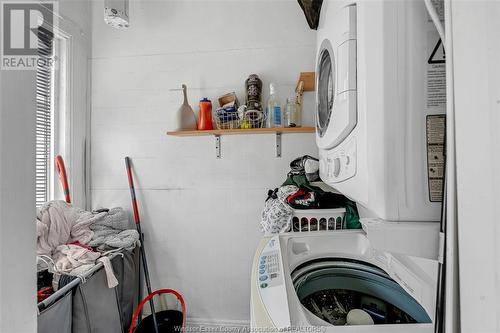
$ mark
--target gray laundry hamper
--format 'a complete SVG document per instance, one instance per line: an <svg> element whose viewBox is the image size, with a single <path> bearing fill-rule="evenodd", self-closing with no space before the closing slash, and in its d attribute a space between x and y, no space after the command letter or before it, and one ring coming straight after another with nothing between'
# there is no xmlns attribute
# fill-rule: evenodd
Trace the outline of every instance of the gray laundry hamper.
<svg viewBox="0 0 500 333"><path fill-rule="evenodd" d="M139 250L137 247L132 251L123 251L122 254L115 257L111 260L112 268L119 283L116 288L120 309L121 320L124 332L128 332L133 314L138 305L140 292L139 291Z"/></svg>
<svg viewBox="0 0 500 333"><path fill-rule="evenodd" d="M121 313L116 286L115 288L108 288L105 270L101 268L91 276L87 278L85 282L78 285L73 292L72 333L123 333L121 322Z"/></svg>
<svg viewBox="0 0 500 333"><path fill-rule="evenodd" d="M72 293L70 289L65 295L55 302L48 307L41 311L38 315L37 319L38 333L72 333Z"/></svg>

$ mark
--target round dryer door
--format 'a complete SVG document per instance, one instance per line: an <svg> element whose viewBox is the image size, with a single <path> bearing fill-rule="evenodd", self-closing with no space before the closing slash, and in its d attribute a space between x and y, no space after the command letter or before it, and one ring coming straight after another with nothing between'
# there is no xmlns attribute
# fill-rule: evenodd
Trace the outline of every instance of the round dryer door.
<svg viewBox="0 0 500 333"><path fill-rule="evenodd" d="M317 78L317 93L316 97L317 107L316 121L317 133L317 143L319 148L324 149L330 149L335 147L343 142L353 130L357 123L357 104L356 81L356 40L352 39L341 42L337 45L326 38L322 43L318 53L316 74Z"/></svg>
<svg viewBox="0 0 500 333"><path fill-rule="evenodd" d="M320 137L322 138L328 127L332 113L333 105L335 94L335 61L330 42L328 40L324 40L318 57L317 80L318 80L317 85L317 131Z"/></svg>

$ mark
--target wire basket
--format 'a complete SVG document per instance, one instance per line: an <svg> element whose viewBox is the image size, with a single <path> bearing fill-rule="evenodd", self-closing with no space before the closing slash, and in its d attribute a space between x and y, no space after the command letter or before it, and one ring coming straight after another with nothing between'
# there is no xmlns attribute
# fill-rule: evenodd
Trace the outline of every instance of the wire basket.
<svg viewBox="0 0 500 333"><path fill-rule="evenodd" d="M213 117L214 118L217 129L236 129L240 128L240 119L238 115L238 112L234 109L230 111L226 109L219 108L214 112Z"/></svg>
<svg viewBox="0 0 500 333"><path fill-rule="evenodd" d="M327 209L305 210L294 210L290 228L287 232L302 232L325 231L341 230L346 228L345 221L345 215L346 211L345 208L338 208L334 209Z"/></svg>
<svg viewBox="0 0 500 333"><path fill-rule="evenodd" d="M241 128L261 128L265 127L265 123L266 117L264 112L257 110L246 110L244 113L243 118L241 121Z"/></svg>

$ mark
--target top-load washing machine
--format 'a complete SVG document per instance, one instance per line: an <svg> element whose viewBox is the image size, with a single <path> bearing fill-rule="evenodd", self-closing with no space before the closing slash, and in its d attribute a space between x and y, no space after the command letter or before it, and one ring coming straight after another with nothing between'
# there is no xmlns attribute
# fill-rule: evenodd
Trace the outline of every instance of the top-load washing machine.
<svg viewBox="0 0 500 333"><path fill-rule="evenodd" d="M366 234L361 230L291 232L265 238L261 241L254 258L251 281L251 328L257 332L296 331L303 332L405 332L409 333L424 332L429 333L434 332L433 320L435 311L437 271L437 263L432 260L387 252L374 248ZM429 245L424 238L422 245ZM407 237L413 237L408 232Z"/></svg>
<svg viewBox="0 0 500 333"><path fill-rule="evenodd" d="M320 161L320 176L324 182L356 202L360 213L363 230L337 230L293 231L262 240L254 257L251 285L251 324L254 329L264 331L289 330L307 331L406 332L434 332L439 261L443 250L439 225L443 191L446 84L445 79L444 54L438 35L428 15L423 1L377 0L339 1L325 0L322 5L317 37L316 89L317 93L316 135ZM345 326L362 323L375 325L349 327Z"/></svg>
<svg viewBox="0 0 500 333"><path fill-rule="evenodd" d="M317 92L316 141L319 148L320 174L322 180L357 203L362 217L374 217L391 221L439 221L444 177L445 91L445 73L444 54L439 37L426 11L423 1L376 0L362 1L323 1L317 38L316 88Z"/></svg>

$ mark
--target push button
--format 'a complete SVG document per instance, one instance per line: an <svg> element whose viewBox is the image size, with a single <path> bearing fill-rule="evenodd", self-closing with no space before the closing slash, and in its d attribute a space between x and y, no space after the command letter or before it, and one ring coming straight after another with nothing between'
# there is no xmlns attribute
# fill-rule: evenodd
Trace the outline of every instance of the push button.
<svg viewBox="0 0 500 333"><path fill-rule="evenodd" d="M259 286L261 286L261 288L265 288L269 285L267 283L263 283Z"/></svg>
<svg viewBox="0 0 500 333"><path fill-rule="evenodd" d="M264 271L266 270L263 269L259 270L260 275L261 274L264 274L266 272Z"/></svg>
<svg viewBox="0 0 500 333"><path fill-rule="evenodd" d="M259 279L262 283L262 281L266 281L268 278L268 276L267 275L263 275L259 277Z"/></svg>

